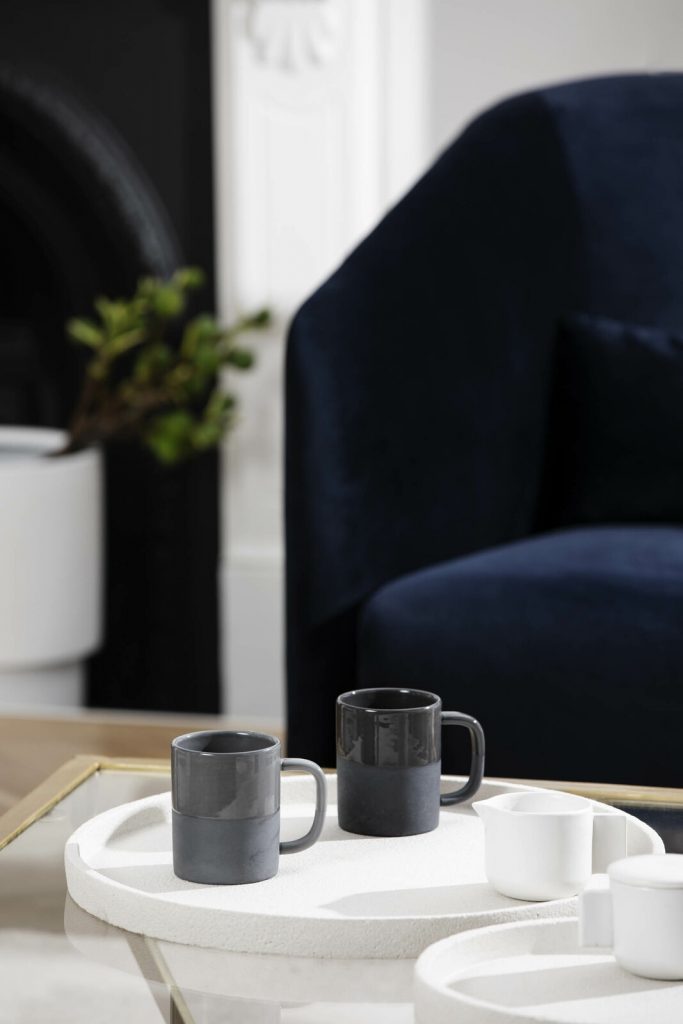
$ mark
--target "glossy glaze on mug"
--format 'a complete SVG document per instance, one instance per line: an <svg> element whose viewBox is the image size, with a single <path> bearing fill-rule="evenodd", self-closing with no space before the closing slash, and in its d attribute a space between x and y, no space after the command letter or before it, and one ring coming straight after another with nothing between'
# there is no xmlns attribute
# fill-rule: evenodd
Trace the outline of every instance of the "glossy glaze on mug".
<svg viewBox="0 0 683 1024"><path fill-rule="evenodd" d="M188 733L173 740L172 748L172 802L174 810L182 814L231 820L261 817L276 813L280 806L280 772L281 750L279 740L267 734L239 732L209 732Z"/></svg>
<svg viewBox="0 0 683 1024"><path fill-rule="evenodd" d="M441 761L441 698L431 693L416 690L379 688L377 689L353 691L339 696L337 703L337 755L347 761L368 766L406 768L432 765Z"/></svg>

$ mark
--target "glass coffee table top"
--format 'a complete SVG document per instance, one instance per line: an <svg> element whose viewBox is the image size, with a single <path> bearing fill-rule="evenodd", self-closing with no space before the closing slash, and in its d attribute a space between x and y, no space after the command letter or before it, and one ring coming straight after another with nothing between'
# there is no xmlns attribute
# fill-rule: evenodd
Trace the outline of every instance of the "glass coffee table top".
<svg viewBox="0 0 683 1024"><path fill-rule="evenodd" d="M0 1024L96 1024L166 1022L170 1024L339 1024L406 1024L413 1021L412 998L413 961L335 961L225 953L166 943L122 931L84 913L68 898L63 866L63 844L74 829L89 817L118 804L170 789L168 768L160 763L141 766L81 758L63 770L51 792L48 780L34 805L28 797L23 806L0 820L0 885ZM642 818L660 832L669 851L683 852L683 791L649 791L612 787L589 794L620 806ZM27 812L34 821L26 827Z"/></svg>

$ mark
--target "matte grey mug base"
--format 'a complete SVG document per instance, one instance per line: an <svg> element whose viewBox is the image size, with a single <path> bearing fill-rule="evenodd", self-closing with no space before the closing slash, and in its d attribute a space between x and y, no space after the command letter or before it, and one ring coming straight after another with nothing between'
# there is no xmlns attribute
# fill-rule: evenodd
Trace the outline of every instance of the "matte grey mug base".
<svg viewBox="0 0 683 1024"><path fill-rule="evenodd" d="M345 831L362 835L383 837L416 835L433 831L439 824L440 802L439 796L441 761L420 767L392 768L369 766L355 763L339 757L337 763L338 787L343 791L343 800L339 802L338 819L340 828Z"/></svg>
<svg viewBox="0 0 683 1024"><path fill-rule="evenodd" d="M266 880L277 874L279 862L280 811L264 817L242 820L194 817L174 811L172 817L173 862L174 874L183 880L200 884L223 885L248 884Z"/></svg>

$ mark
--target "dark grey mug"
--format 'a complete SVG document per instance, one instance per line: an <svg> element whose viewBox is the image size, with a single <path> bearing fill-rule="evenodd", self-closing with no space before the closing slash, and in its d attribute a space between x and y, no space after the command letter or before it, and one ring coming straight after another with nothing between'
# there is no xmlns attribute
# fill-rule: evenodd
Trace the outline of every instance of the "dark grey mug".
<svg viewBox="0 0 683 1024"><path fill-rule="evenodd" d="M431 692L399 688L378 688L346 692L338 697L336 710L338 817L340 827L349 832L375 836L400 836L424 833L438 827L440 806L462 802L475 794L481 783L484 771L485 742L483 729L477 720L460 712L443 711L441 699ZM440 795L442 725L459 725L470 732L472 754L469 780L458 791Z"/></svg>
<svg viewBox="0 0 683 1024"><path fill-rule="evenodd" d="M323 770L311 761L281 757L280 740L267 734L232 731L204 731L178 736L172 742L172 809L173 868L176 875L184 880L208 884L241 884L265 880L277 874L280 855L307 850L320 836L326 812L326 785ZM316 784L316 806L312 826L302 838L280 843L280 774L285 770L307 771L313 776Z"/></svg>

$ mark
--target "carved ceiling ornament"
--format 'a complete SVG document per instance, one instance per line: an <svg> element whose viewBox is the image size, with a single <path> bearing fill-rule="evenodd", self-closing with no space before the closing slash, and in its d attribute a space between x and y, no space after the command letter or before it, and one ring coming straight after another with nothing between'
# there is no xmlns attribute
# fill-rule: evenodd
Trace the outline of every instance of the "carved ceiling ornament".
<svg viewBox="0 0 683 1024"><path fill-rule="evenodd" d="M291 72L295 72L329 63L337 54L341 19L336 0L251 0L246 21L246 32L253 45L256 56L265 65Z"/></svg>

